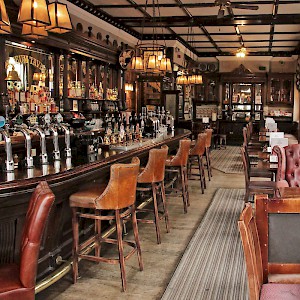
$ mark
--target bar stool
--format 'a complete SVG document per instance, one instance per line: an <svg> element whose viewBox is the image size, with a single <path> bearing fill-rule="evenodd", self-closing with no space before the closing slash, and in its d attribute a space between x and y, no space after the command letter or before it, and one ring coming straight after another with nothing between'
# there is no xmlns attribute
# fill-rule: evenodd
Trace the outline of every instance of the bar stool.
<svg viewBox="0 0 300 300"><path fill-rule="evenodd" d="M106 262L111 264L115 264L119 263L121 272L122 288L124 292L126 288L125 261L131 257L136 251L137 253L140 270L143 271L143 266L137 223L135 206L137 179L139 171L139 159L135 156L130 164L115 164L111 166L110 173L110 179L107 186L95 185L71 195L70 198L70 204L72 211L73 245L73 280L76 284L78 277L78 262L79 258L97 262ZM80 244L79 243L79 218L83 218L95 220L95 235ZM117 239L106 238L102 238L101 233L101 220L115 220L116 224ZM107 258L100 256L101 244L102 242L114 244L118 244L119 259L111 258ZM135 242L131 241L124 241L122 238L122 220L131 216ZM123 245L130 246L134 248L124 257ZM114 211L114 215L101 215L102 211L108 210ZM95 248L95 255L87 254L89 248ZM89 212L80 212L79 209L89 209Z"/></svg>
<svg viewBox="0 0 300 300"><path fill-rule="evenodd" d="M188 182L187 175L187 166L189 151L190 151L191 141L190 139L183 139L179 141L179 148L175 156L168 156L167 160L166 161L166 167L171 167L165 170L168 172L174 172L178 173L181 180L181 189L183 201L184 209L184 213L187 213L187 206L189 206ZM177 189L173 188L170 190L177 191L175 190Z"/></svg>
<svg viewBox="0 0 300 300"><path fill-rule="evenodd" d="M206 141L205 152L206 162L208 173L209 182L212 175L212 171L211 164L210 153L211 141L213 129L206 129L205 132L207 136L206 137Z"/></svg>
<svg viewBox="0 0 300 300"><path fill-rule="evenodd" d="M205 133L201 133L197 135L199 136L198 137L194 146L190 149L189 154L189 179L192 176L199 176L201 186L202 194L204 194L204 190L206 187L205 175L203 163L203 156L205 153L206 140L207 134ZM197 174L192 174L192 166L194 162L197 162L198 166L199 173Z"/></svg>
<svg viewBox="0 0 300 300"><path fill-rule="evenodd" d="M167 232L169 232L169 219L165 191L164 183L165 173L165 165L168 152L168 146L164 145L159 149L151 149L149 152L149 158L147 164L145 168L140 170L140 173L138 177L138 185L137 190L142 192L147 191L152 191L153 198L154 220L144 219L138 219L139 222L146 223L154 223L156 228L157 243L160 244L161 242L159 220L160 220L158 206L157 195L161 195L163 207L163 212L161 216L165 218L166 228ZM137 213L140 212L148 212L152 210L148 209L137 209Z"/></svg>

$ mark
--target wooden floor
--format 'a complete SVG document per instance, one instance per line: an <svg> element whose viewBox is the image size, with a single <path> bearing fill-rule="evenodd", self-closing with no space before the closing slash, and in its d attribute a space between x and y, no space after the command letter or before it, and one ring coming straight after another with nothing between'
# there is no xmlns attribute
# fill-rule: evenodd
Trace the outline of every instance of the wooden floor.
<svg viewBox="0 0 300 300"><path fill-rule="evenodd" d="M127 289L125 293L121 292L121 283L119 269L118 265L110 265L102 263L96 264L84 261L80 261L79 268L80 278L77 284L73 285L71 278L71 272L58 282L36 296L36 300L61 299L79 300L86 299L160 299L190 239L198 226L210 203L216 190L221 187L226 188L244 188L244 176L241 174L225 174L219 171L213 169L213 180L208 185L204 195L200 193L200 185L199 181L189 181L189 188L191 205L188 210L188 214L183 214L183 207L181 197L168 197L171 229L170 233L166 233L163 221L161 221L161 235L162 241L161 245L157 245L154 224L139 224L139 231L141 240L142 252L144 263L144 271L140 272L138 268L137 258L134 256L126 263ZM114 252L110 250L109 254L114 255ZM131 231L127 237L131 238Z"/></svg>

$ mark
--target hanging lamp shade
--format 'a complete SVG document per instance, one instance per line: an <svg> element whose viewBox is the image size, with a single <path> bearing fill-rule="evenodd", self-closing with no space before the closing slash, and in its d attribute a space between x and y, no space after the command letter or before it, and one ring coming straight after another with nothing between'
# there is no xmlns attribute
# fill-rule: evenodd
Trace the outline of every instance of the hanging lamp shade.
<svg viewBox="0 0 300 300"><path fill-rule="evenodd" d="M27 37L35 39L44 38L48 36L48 32L45 29L45 27L37 27L29 25L23 24L22 31L22 35L27 36Z"/></svg>
<svg viewBox="0 0 300 300"><path fill-rule="evenodd" d="M9 25L1 25L0 28L0 34L11 34L12 30L11 32L11 26Z"/></svg>
<svg viewBox="0 0 300 300"><path fill-rule="evenodd" d="M159 71L159 67L160 63L159 64L158 56L154 54L153 54L149 56L146 69L153 72Z"/></svg>
<svg viewBox="0 0 300 300"><path fill-rule="evenodd" d="M188 77L184 75L181 77L183 77L182 80L183 83L181 83L185 85L189 84L188 79Z"/></svg>
<svg viewBox="0 0 300 300"><path fill-rule="evenodd" d="M18 18L18 22L25 24L34 26L38 27L50 25L50 19L47 0L22 0L22 1L19 12Z"/></svg>
<svg viewBox="0 0 300 300"><path fill-rule="evenodd" d="M51 24L50 26L46 26L46 30L50 32L52 32L60 34L68 32L72 30L72 25L69 12L66 4L65 4L58 2L54 2L48 5L48 7Z"/></svg>
<svg viewBox="0 0 300 300"><path fill-rule="evenodd" d="M9 72L6 78L4 79L7 81L21 81L21 79L20 79L18 74L13 65L12 66L12 70L10 71Z"/></svg>
<svg viewBox="0 0 300 300"><path fill-rule="evenodd" d="M172 72L171 62L169 58L163 57L160 62L160 71L171 72Z"/></svg>
<svg viewBox="0 0 300 300"><path fill-rule="evenodd" d="M10 23L8 15L6 9L5 5L4 0L0 0L0 25L6 25L10 26Z"/></svg>
<svg viewBox="0 0 300 300"><path fill-rule="evenodd" d="M140 71L144 70L144 66L143 59L141 56L135 56L132 58L131 65L132 65L132 69L136 71Z"/></svg>
<svg viewBox="0 0 300 300"><path fill-rule="evenodd" d="M33 76L33 80L35 81L39 81L40 79L40 73L34 73Z"/></svg>
<svg viewBox="0 0 300 300"><path fill-rule="evenodd" d="M203 82L203 80L202 75L196 75L196 84L202 84Z"/></svg>

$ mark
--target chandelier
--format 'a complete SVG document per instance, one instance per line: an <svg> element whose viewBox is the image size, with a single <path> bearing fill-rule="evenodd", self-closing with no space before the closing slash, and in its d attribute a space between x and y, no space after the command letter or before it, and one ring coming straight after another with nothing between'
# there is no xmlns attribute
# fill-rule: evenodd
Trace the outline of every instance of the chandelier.
<svg viewBox="0 0 300 300"><path fill-rule="evenodd" d="M196 69L190 69L186 67L185 69L180 72L179 71L179 75L176 80L176 84L181 85L185 85L202 84L203 82L202 75L198 74ZM191 37L190 42L191 46L193 46L194 39L193 38L193 24L192 26L193 20L188 28L188 32L187 41L189 44L189 37Z"/></svg>
<svg viewBox="0 0 300 300"><path fill-rule="evenodd" d="M135 47L135 53L132 59L131 64L131 70L143 73L162 74L169 72L172 72L172 68L170 59L166 57L166 43L164 38L163 43L159 43L158 38L158 25L156 22L156 18L160 19L160 10L158 0L152 0L152 21L153 25L152 32L152 41L146 42L143 39L145 19L146 19L147 11L148 0L146 0L145 9L145 14L143 20L142 27L141 38ZM160 26L162 30L163 35L163 28L164 27Z"/></svg>
<svg viewBox="0 0 300 300"><path fill-rule="evenodd" d="M66 4L61 3L56 0L49 4L47 0L22 0L19 11L18 18L18 22L23 24L22 31L22 35L35 39L47 37L49 32L53 32L59 34L67 32L72 30L72 26L70 17L68 9ZM11 33L11 28L8 16L5 7L4 0L0 0L0 34L7 34Z"/></svg>
<svg viewBox="0 0 300 300"><path fill-rule="evenodd" d="M245 57L247 52L246 48L242 46L242 47L238 49L236 53L236 57L243 58Z"/></svg>

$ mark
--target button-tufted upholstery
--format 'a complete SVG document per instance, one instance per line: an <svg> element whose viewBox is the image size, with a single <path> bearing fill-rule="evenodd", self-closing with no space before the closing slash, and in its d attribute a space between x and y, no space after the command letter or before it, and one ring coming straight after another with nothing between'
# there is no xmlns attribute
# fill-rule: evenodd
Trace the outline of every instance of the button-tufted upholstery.
<svg viewBox="0 0 300 300"><path fill-rule="evenodd" d="M300 144L294 144L285 147L275 146L272 151L278 156L278 167L276 179L276 182L278 182L278 186L300 187Z"/></svg>
<svg viewBox="0 0 300 300"><path fill-rule="evenodd" d="M33 300L35 297L35 285L37 266L41 240L46 222L52 205L54 201L55 197L48 185L45 181L41 181L35 189L31 197L28 208L24 225L20 250L20 264L13 263L0 265L0 299L7 300Z"/></svg>

